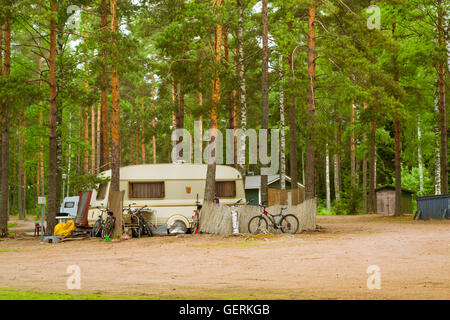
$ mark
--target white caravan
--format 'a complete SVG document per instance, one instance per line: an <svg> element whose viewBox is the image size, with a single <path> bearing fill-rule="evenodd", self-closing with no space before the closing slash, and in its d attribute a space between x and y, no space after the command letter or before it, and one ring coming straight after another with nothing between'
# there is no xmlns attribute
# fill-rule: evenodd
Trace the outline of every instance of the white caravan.
<svg viewBox="0 0 450 320"><path fill-rule="evenodd" d="M197 164L176 163L172 164L148 164L127 166L120 169L120 189L125 191L123 207L141 207L145 205L153 211L152 218L152 225L167 225L168 229L176 223L177 227L181 222L187 229L191 227L193 214L198 205L203 203L207 166L206 164ZM241 199L245 203L245 191L242 176L238 170L230 166L216 165L216 197L221 204L232 204ZM88 216L88 224L92 227L100 214L100 210L96 207L105 208L108 204L108 199L111 183L109 181L99 185L97 191L93 189ZM100 176L111 179L111 170L101 172Z"/></svg>

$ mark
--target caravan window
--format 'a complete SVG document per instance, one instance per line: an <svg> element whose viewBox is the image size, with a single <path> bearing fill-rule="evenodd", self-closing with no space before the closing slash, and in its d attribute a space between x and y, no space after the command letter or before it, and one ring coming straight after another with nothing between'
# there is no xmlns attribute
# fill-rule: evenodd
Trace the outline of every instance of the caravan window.
<svg viewBox="0 0 450 320"><path fill-rule="evenodd" d="M64 204L64 208L74 208L75 202L71 201L73 202L67 202Z"/></svg>
<svg viewBox="0 0 450 320"><path fill-rule="evenodd" d="M235 181L220 181L216 182L216 197L230 198L234 198L236 195L236 186Z"/></svg>
<svg viewBox="0 0 450 320"><path fill-rule="evenodd" d="M165 194L164 186L164 182L129 182L129 198L135 198L133 199L140 198L146 199L153 198L164 198Z"/></svg>
<svg viewBox="0 0 450 320"><path fill-rule="evenodd" d="M104 199L106 195L107 187L108 183L106 182L100 184L98 189L97 192L96 200L104 200Z"/></svg>

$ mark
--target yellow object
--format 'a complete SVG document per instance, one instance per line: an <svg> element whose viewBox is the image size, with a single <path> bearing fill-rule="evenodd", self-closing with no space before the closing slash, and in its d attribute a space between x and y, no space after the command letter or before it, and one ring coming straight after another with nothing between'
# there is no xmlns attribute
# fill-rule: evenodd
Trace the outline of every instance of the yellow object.
<svg viewBox="0 0 450 320"><path fill-rule="evenodd" d="M55 226L54 231L54 235L57 236L61 235L66 236L70 234L74 231L75 227L73 220L68 220L67 223L59 223Z"/></svg>

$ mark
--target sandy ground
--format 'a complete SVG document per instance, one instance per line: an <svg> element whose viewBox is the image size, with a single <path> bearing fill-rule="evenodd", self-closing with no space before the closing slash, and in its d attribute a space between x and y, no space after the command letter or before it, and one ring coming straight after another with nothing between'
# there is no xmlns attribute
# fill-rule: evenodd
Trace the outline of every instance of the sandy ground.
<svg viewBox="0 0 450 320"><path fill-rule="evenodd" d="M172 236L135 239L118 242L105 242L100 239L90 239L51 244L40 244L36 238L19 237L0 241L0 288L41 292L55 292L140 295L164 298L190 298L197 299L222 298L279 299L450 299L450 221L413 221L411 216L398 218L384 217L379 215L363 216L343 216L317 217L320 232L305 233L294 236L274 235L263 238L246 236L226 237L199 235ZM71 265L78 265L81 270L81 290L67 290L66 283L68 277L67 268ZM366 269L371 265L380 267L381 289L368 290ZM24 231L26 227L22 222L16 229Z"/></svg>

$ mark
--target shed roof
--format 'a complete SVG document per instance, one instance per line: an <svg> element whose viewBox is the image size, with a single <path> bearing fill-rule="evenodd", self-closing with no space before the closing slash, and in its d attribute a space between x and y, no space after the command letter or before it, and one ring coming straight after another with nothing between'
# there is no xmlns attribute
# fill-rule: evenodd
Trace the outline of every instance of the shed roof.
<svg viewBox="0 0 450 320"><path fill-rule="evenodd" d="M391 190L395 190L395 186L391 185L385 185L378 187L374 190L377 191L379 191L387 189ZM402 188L402 192L413 194L417 193L416 192L408 189Z"/></svg>
<svg viewBox="0 0 450 320"><path fill-rule="evenodd" d="M261 175L251 175L245 177L245 189L260 189L261 187ZM280 175L268 175L268 183L269 185L279 180L280 180ZM286 180L290 182L291 182L291 178L287 176L286 175ZM304 187L302 184L298 183L298 186Z"/></svg>

